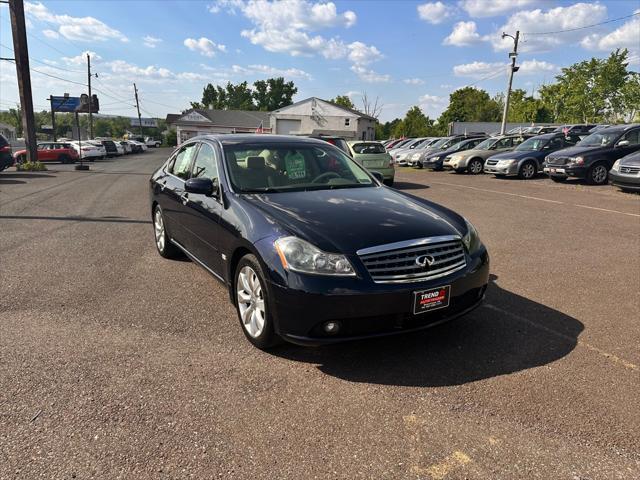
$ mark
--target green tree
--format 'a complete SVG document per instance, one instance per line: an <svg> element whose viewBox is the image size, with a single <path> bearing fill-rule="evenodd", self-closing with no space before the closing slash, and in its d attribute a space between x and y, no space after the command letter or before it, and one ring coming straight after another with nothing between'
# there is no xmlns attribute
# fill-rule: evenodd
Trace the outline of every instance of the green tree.
<svg viewBox="0 0 640 480"><path fill-rule="evenodd" d="M330 102L343 107L354 110L356 109L355 106L348 95L339 95L332 99L331 98Z"/></svg>
<svg viewBox="0 0 640 480"><path fill-rule="evenodd" d="M254 88L252 93L257 109L263 111L273 111L292 104L292 99L298 90L293 81L286 82L282 76L277 78L270 78L266 80L260 80L253 83Z"/></svg>
<svg viewBox="0 0 640 480"><path fill-rule="evenodd" d="M438 124L445 127L451 122L465 122L478 121L495 122L501 120L502 113L498 104L486 91L470 87L467 87L457 90L450 94L449 104L447 108L439 117Z"/></svg>
<svg viewBox="0 0 640 480"><path fill-rule="evenodd" d="M543 86L540 91L541 99L553 116L554 121L561 122L614 122L623 119L627 113L633 110L634 97L629 95L629 89L633 90L634 74L628 71L628 51L618 49L610 54L608 58L604 59L592 58L562 69L561 74L557 76L554 84Z"/></svg>
<svg viewBox="0 0 640 480"><path fill-rule="evenodd" d="M426 136L432 135L434 132L434 122L426 116L418 106L413 106L406 114L404 119L396 122L391 131L392 136L397 137L405 136L409 137Z"/></svg>

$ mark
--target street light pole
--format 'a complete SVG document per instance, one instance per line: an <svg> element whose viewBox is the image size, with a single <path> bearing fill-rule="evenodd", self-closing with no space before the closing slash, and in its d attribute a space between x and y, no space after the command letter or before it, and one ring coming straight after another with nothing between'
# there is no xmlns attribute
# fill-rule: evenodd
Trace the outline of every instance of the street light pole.
<svg viewBox="0 0 640 480"><path fill-rule="evenodd" d="M514 39L514 50L509 55L511 61L508 86L505 99L502 122L500 131L501 135L505 135L509 105L511 90L512 88L513 74L520 69L515 65L516 61L518 44L519 40L519 31L517 31L515 37L512 36L503 32L502 36L503 40L506 37L510 37Z"/></svg>

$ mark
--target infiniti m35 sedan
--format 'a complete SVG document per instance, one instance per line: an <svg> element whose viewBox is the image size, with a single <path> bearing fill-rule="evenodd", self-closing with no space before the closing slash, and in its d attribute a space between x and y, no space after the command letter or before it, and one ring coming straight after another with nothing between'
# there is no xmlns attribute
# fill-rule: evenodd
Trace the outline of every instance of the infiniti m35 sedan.
<svg viewBox="0 0 640 480"><path fill-rule="evenodd" d="M282 339L305 346L413 331L433 326L467 313L482 303L489 276L489 256L475 228L465 218L438 204L384 186L379 172L370 173L339 149L321 140L275 135L208 135L193 138L181 145L151 177L151 207L157 251L166 258L185 254L226 285L244 333L251 343L264 350Z"/></svg>

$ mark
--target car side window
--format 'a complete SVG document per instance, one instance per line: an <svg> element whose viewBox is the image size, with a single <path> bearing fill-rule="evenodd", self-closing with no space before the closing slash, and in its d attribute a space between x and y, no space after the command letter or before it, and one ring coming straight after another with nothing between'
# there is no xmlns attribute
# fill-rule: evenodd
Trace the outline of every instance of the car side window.
<svg viewBox="0 0 640 480"><path fill-rule="evenodd" d="M218 171L214 149L208 143L202 143L197 155L192 171L191 176L193 178L208 178L213 180L218 177Z"/></svg>
<svg viewBox="0 0 640 480"><path fill-rule="evenodd" d="M621 140L628 140L630 145L636 145L640 144L640 130L635 130L629 132L625 134Z"/></svg>
<svg viewBox="0 0 640 480"><path fill-rule="evenodd" d="M168 172L186 181L189 177L189 173L192 160L197 150L197 143L192 143L185 146L179 151L170 165L168 170Z"/></svg>
<svg viewBox="0 0 640 480"><path fill-rule="evenodd" d="M551 150L554 149L558 149L562 147L564 143L563 142L562 138L558 137L554 138L553 137L545 147L545 149Z"/></svg>

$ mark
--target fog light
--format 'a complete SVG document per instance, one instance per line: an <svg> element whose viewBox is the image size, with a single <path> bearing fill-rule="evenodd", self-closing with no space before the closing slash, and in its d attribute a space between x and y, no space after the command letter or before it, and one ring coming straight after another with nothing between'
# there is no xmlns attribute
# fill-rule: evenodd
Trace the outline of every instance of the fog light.
<svg viewBox="0 0 640 480"><path fill-rule="evenodd" d="M340 328L340 322L331 321L324 323L324 331L328 334L335 334L339 332Z"/></svg>

